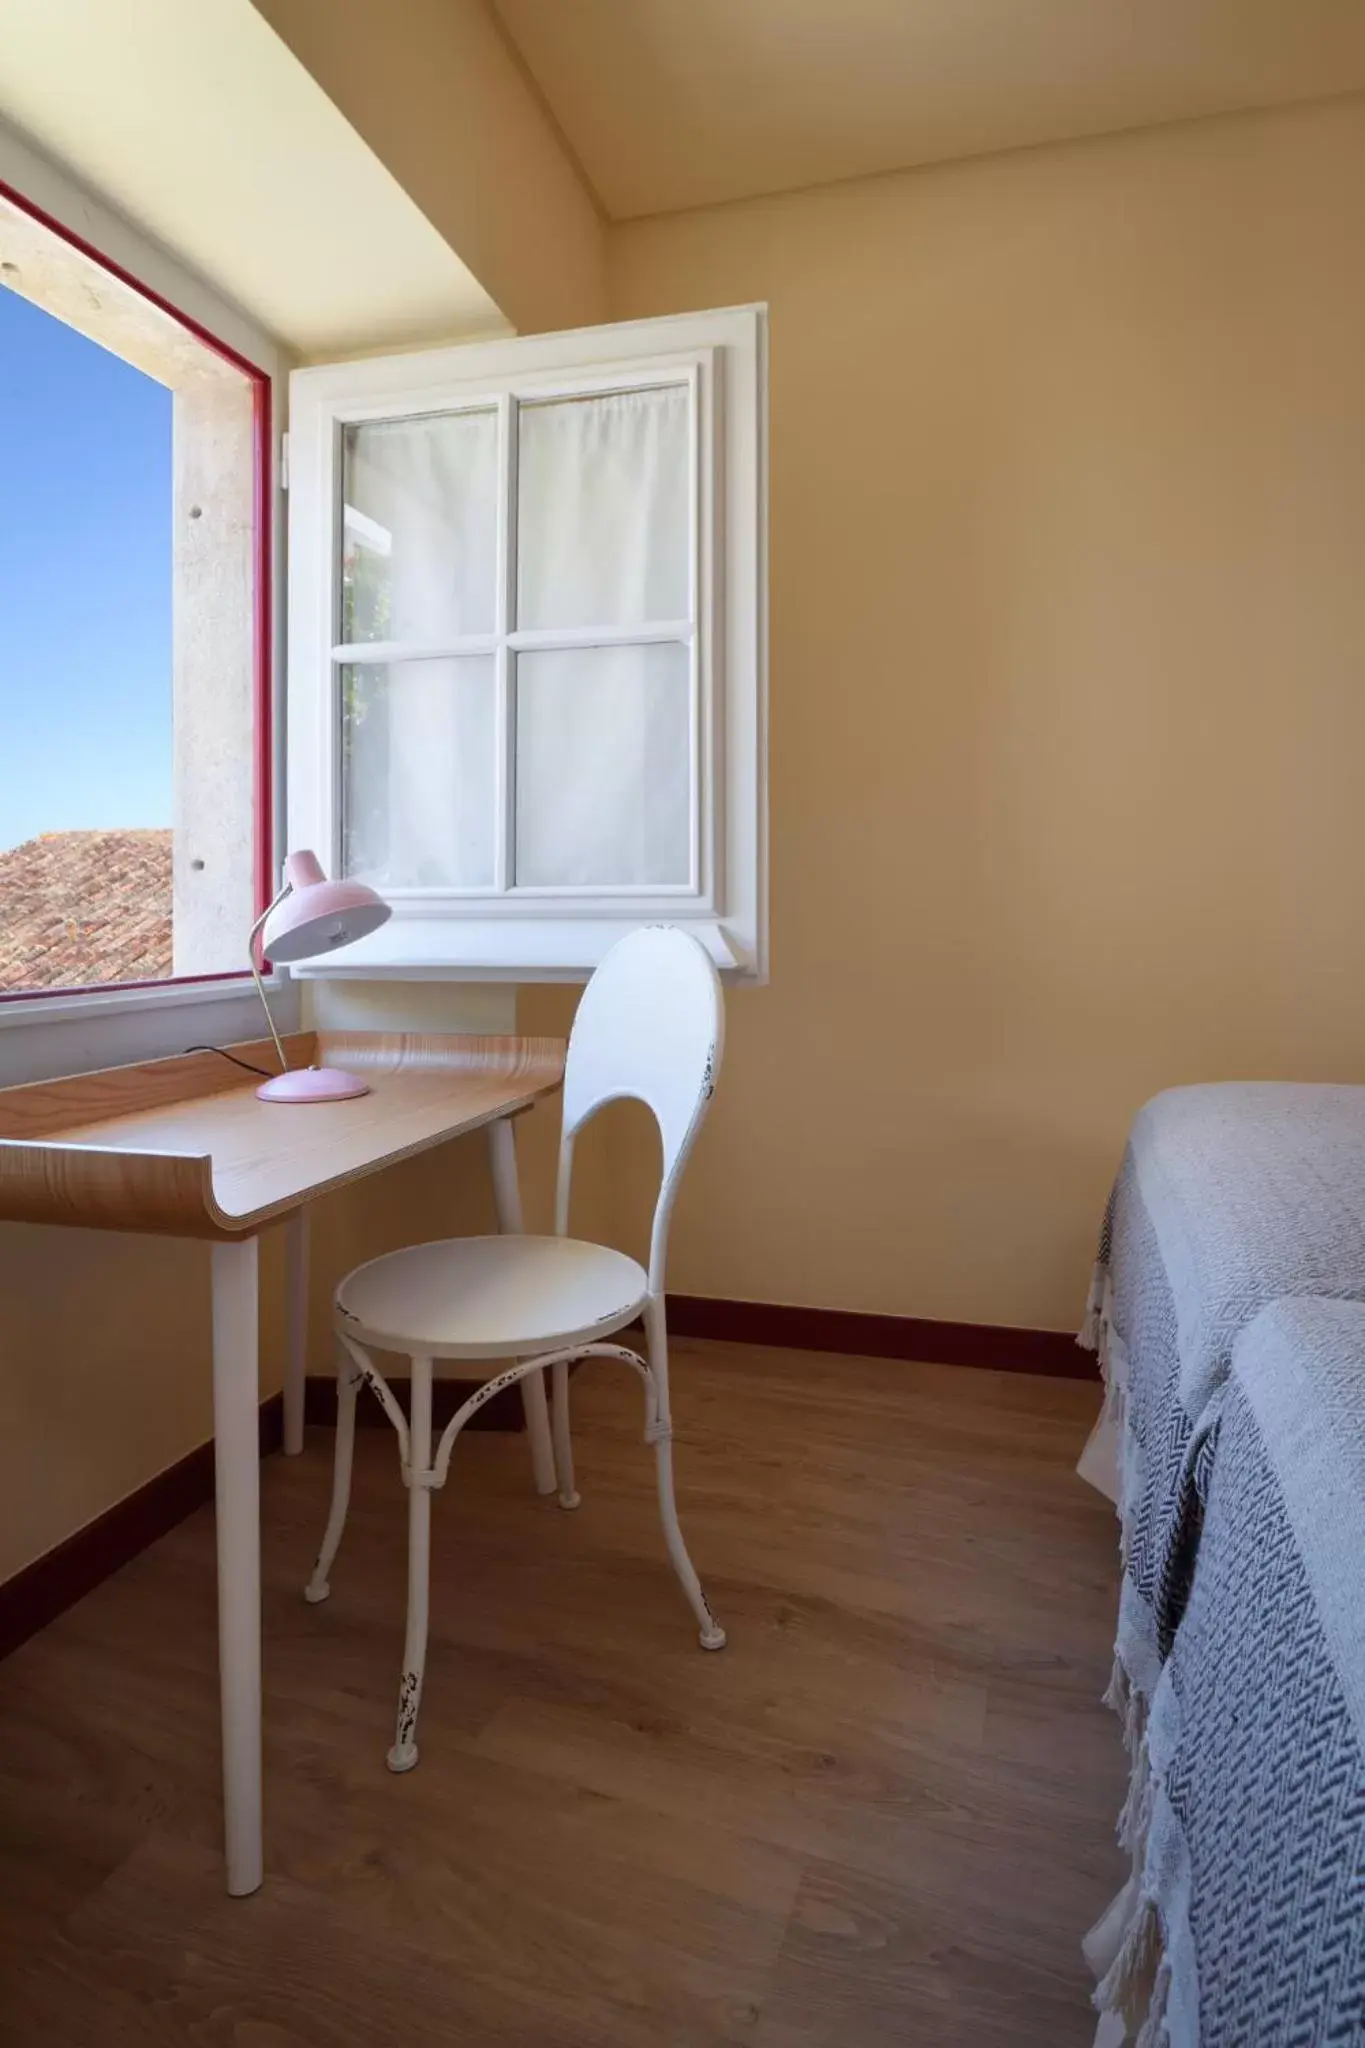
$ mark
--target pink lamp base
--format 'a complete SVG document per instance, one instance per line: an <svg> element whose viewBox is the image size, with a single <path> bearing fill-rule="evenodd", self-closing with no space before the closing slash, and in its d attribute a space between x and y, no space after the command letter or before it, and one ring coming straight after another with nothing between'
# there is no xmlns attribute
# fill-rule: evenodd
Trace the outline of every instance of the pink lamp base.
<svg viewBox="0 0 1365 2048"><path fill-rule="evenodd" d="M266 1081L255 1091L258 1098L265 1101L297 1103L336 1101L363 1096L370 1092L368 1084L353 1074L325 1067L310 1067L281 1074Z"/></svg>

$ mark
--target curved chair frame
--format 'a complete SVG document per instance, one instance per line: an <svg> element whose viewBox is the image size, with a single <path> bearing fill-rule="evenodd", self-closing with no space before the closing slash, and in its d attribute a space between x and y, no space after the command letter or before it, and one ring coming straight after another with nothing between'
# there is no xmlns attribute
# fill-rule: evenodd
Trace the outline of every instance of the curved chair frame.
<svg viewBox="0 0 1365 2048"><path fill-rule="evenodd" d="M445 1486L456 1441L471 1417L505 1387L551 1377L553 1454L559 1506L578 1508L570 1427L569 1367L597 1356L630 1366L643 1380L646 1442L654 1445L660 1516L668 1555L698 1625L701 1648L718 1651L727 1639L711 1611L683 1539L676 1508L665 1304L667 1238L678 1185L714 1092L723 1051L723 996L715 967L698 941L673 927L639 929L613 948L586 988L573 1028L565 1067L564 1108L556 1198L556 1235L568 1236L575 1136L597 1111L614 1099L642 1100L654 1113L663 1144L663 1171L654 1213L644 1311L647 1356L603 1340L615 1331L519 1360L481 1384L446 1425L433 1454L431 1409L434 1355L411 1355L411 1416L407 1416L369 1354L348 1329L340 1303L346 1280L337 1288L338 1402L333 1489L327 1528L305 1598L324 1601L348 1513L357 1397L363 1384L376 1396L397 1435L403 1479L409 1498L408 1610L395 1742L386 1758L392 1771L407 1771L419 1760L415 1733L423 1686L428 1632L431 1494ZM638 1311L632 1303L616 1327L623 1329Z"/></svg>

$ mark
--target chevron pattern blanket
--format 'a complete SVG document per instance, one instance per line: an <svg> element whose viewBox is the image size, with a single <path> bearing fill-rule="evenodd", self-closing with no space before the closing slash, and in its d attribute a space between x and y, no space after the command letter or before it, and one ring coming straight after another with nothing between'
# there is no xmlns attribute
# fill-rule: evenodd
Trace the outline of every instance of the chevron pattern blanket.
<svg viewBox="0 0 1365 2048"><path fill-rule="evenodd" d="M1299 1084L1224 1084L1175 1089L1152 1099L1138 1115L1108 1210L1083 1341L1101 1352L1110 1424L1116 1434L1123 1573L1113 1695L1136 1737L1174 1637L1190 1584L1208 1475L1210 1401L1227 1378L1235 1339L1263 1307L1285 1296L1365 1298L1365 1088Z"/></svg>
<svg viewBox="0 0 1365 2048"><path fill-rule="evenodd" d="M1229 1379L1212 1396L1202 1424L1210 1450L1202 1535L1184 1616L1153 1698L1148 1727L1150 1789L1138 1847L1136 1907L1101 2003L1122 2006L1143 2048L1320 2048L1365 2042L1365 1335L1365 1308L1353 1302L1285 1300L1256 1317L1235 1343Z"/></svg>
<svg viewBox="0 0 1365 2048"><path fill-rule="evenodd" d="M1133 1771L1118 1836L1134 1853L1134 1877L1086 1941L1086 1953L1102 1982L1097 2001L1118 2030L1100 2029L1105 2044L1125 2038L1115 2014L1139 2012L1142 1987L1151 1988L1138 1927L1146 1834L1153 1796L1148 1721L1191 1594L1218 1451L1222 1408L1238 1338L1270 1304L1299 1296L1365 1300L1365 1089L1290 1084L1230 1084L1176 1090L1155 1098L1139 1115L1108 1208L1082 1342L1099 1350L1106 1381L1105 1415L1096 1437L1113 1450L1112 1475L1098 1480L1118 1498L1122 1573L1114 1671L1107 1699L1122 1715ZM1092 1444L1080 1468L1090 1478L1101 1463Z"/></svg>

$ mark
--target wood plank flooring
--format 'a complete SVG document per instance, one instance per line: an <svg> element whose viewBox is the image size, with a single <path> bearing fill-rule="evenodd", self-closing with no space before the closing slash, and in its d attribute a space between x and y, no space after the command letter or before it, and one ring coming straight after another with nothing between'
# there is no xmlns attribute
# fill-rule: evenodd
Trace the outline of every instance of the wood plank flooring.
<svg viewBox="0 0 1365 2048"><path fill-rule="evenodd" d="M1108 1674L1116 1569L1113 1513L1071 1471L1099 1395L1085 1383L680 1341L674 1349L683 1525L730 1646L704 1656L662 1556L634 1376L586 1366L573 1383L582 1509L568 1516L530 1492L524 1439L485 1434L463 1441L433 1520L433 1639L415 1773L386 1772L401 1638L406 1510L390 1436L361 1433L351 1522L325 1607L300 1599L327 1505L331 1437L313 1431L304 1458L264 1466L267 1884L252 1900L229 1901L220 1881L212 1513L197 1514L0 1667L0 2039L10 2048L427 2048L427 2044L791 2048L1082 2048L1094 2034L1078 1940L1121 1879L1111 1828L1123 1791L1118 1731L1097 1700Z"/></svg>

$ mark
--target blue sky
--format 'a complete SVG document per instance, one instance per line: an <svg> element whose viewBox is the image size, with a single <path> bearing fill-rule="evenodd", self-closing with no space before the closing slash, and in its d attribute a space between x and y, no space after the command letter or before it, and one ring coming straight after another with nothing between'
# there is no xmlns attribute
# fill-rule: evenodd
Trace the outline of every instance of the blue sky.
<svg viewBox="0 0 1365 2048"><path fill-rule="evenodd" d="M171 819L171 392L0 285L0 747L0 850L50 830L170 825Z"/></svg>

